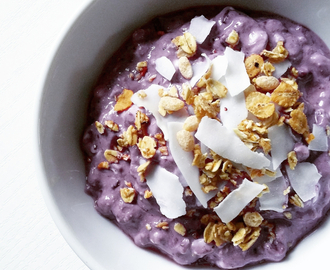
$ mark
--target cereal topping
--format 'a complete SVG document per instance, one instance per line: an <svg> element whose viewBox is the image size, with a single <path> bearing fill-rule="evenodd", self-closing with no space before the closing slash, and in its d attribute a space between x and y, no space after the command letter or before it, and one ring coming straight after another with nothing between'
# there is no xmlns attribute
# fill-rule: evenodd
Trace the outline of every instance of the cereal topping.
<svg viewBox="0 0 330 270"><path fill-rule="evenodd" d="M291 117L288 122L289 124L292 128L294 130L298 133L301 134L309 133L309 129L308 125L307 118L303 111L304 109L304 103L301 103L297 109L291 111L290 115Z"/></svg>
<svg viewBox="0 0 330 270"><path fill-rule="evenodd" d="M105 120L105 125L111 130L115 132L119 131L119 128L118 123L117 125L114 121L108 120L106 122Z"/></svg>
<svg viewBox="0 0 330 270"><path fill-rule="evenodd" d="M186 79L191 79L193 75L193 70L188 58L185 56L183 56L179 58L178 67L179 65L179 70L182 76Z"/></svg>
<svg viewBox="0 0 330 270"><path fill-rule="evenodd" d="M178 57L186 56L189 57L193 56L196 52L197 48L197 44L195 39L189 32L185 32L182 36L179 36L173 39L172 42L172 43L176 45L179 49L177 53Z"/></svg>
<svg viewBox="0 0 330 270"><path fill-rule="evenodd" d="M295 151L292 151L288 153L288 160L289 166L291 170L295 170L294 169L296 166L298 162L298 161Z"/></svg>
<svg viewBox="0 0 330 270"><path fill-rule="evenodd" d="M280 83L278 79L272 76L258 76L254 81L257 88L264 92L267 92L273 90L277 87L278 87Z"/></svg>
<svg viewBox="0 0 330 270"><path fill-rule="evenodd" d="M142 113L139 109L136 114L135 121L135 125L138 131L139 130L140 130L142 126L143 123L145 123L149 122L149 119L147 115L143 113Z"/></svg>
<svg viewBox="0 0 330 270"><path fill-rule="evenodd" d="M95 126L99 133L102 134L104 133L104 127L100 122L96 121L95 122Z"/></svg>
<svg viewBox="0 0 330 270"><path fill-rule="evenodd" d="M264 65L264 61L262 57L260 55L254 54L245 59L245 66L247 73L250 78L253 78L257 76L261 71L262 66Z"/></svg>
<svg viewBox="0 0 330 270"><path fill-rule="evenodd" d="M184 102L178 98L167 96L163 96L165 97L161 97L159 104L159 113L163 116L165 116L167 112L168 113L170 114L183 108L184 106Z"/></svg>
<svg viewBox="0 0 330 270"><path fill-rule="evenodd" d="M117 141L118 145L122 147L126 147L135 145L136 143L137 145L137 131L132 125L126 130L128 131L124 131L120 138Z"/></svg>
<svg viewBox="0 0 330 270"><path fill-rule="evenodd" d="M132 104L131 98L133 94L133 92L132 90L124 89L122 93L118 96L117 101L114 107L114 110L118 112L123 111L129 108Z"/></svg>
<svg viewBox="0 0 330 270"><path fill-rule="evenodd" d="M244 222L247 226L252 227L259 227L261 224L263 220L263 217L257 212L247 212L243 217Z"/></svg>
<svg viewBox="0 0 330 270"><path fill-rule="evenodd" d="M279 86L275 89L271 95L271 100L276 103L285 108L287 108L294 105L297 101L300 96L300 91L289 84L283 81L282 81Z"/></svg>
<svg viewBox="0 0 330 270"><path fill-rule="evenodd" d="M192 134L189 131L185 130L180 130L176 135L178 142L181 147L184 151L189 152L194 150L194 138Z"/></svg>
<svg viewBox="0 0 330 270"><path fill-rule="evenodd" d="M246 106L249 111L257 117L261 119L265 119L268 118L274 114L275 110L275 105L272 103L270 103L271 99L266 95L262 93L258 92L252 92L247 96L246 101Z"/></svg>
<svg viewBox="0 0 330 270"><path fill-rule="evenodd" d="M268 57L270 62L278 63L284 61L288 56L288 51L284 48L283 43L283 41L278 41L277 44L277 46L271 51L264 50L261 54L267 57Z"/></svg>

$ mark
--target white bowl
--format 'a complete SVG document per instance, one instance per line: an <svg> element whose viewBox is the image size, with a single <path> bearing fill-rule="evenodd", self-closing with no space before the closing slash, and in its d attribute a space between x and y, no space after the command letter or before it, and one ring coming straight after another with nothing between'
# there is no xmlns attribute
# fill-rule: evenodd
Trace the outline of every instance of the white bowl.
<svg viewBox="0 0 330 270"><path fill-rule="evenodd" d="M132 31L156 15L190 6L206 4L217 4L230 5L274 12L290 18L307 26L318 34L330 46L330 34L327 29L330 24L330 2L326 0L313 1L303 0L289 1L285 0L221 1L186 0L176 1L129 0L113 1L99 0L91 3L69 28L53 59L46 77L40 103L39 120L40 183L45 200L53 218L59 229L69 244L81 259L92 269L186 269L161 256L136 247L133 242L109 221L100 216L93 208L93 199L84 193L85 177L84 165L79 143L82 134L89 94L92 85L100 72L105 61L119 46ZM297 267L311 267L323 269L327 262L326 245L330 239L330 224L327 220L319 229L298 245L285 261L252 267L254 269L293 269Z"/></svg>

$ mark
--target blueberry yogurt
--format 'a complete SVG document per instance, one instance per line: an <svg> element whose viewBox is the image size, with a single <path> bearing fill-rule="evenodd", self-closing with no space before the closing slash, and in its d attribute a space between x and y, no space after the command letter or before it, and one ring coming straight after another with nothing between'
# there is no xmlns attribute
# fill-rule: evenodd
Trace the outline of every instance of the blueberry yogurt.
<svg viewBox="0 0 330 270"><path fill-rule="evenodd" d="M82 143L86 164L86 191L94 200L95 210L113 222L141 248L156 250L182 265L206 265L226 269L233 269L264 262L283 260L288 252L323 220L330 205L330 168L328 148L330 97L330 52L323 42L312 31L288 19L271 14L239 11L231 7L215 7L194 8L158 17L134 32L122 47L109 60L93 90Z"/></svg>

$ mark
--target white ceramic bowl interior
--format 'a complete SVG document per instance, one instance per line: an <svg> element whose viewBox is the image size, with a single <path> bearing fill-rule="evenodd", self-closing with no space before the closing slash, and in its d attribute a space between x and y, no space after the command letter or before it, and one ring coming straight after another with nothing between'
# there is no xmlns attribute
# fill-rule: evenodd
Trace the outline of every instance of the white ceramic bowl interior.
<svg viewBox="0 0 330 270"><path fill-rule="evenodd" d="M92 2L68 29L67 33L55 54L46 77L40 101L39 121L39 156L40 182L46 203L56 224L67 241L80 258L92 269L186 269L159 255L136 247L133 242L109 221L97 214L93 207L93 200L84 193L85 177L84 165L79 143L84 124L89 93L94 82L100 72L105 61L119 46L133 30L157 15L190 6L206 4L218 4L238 6L253 9L275 12L306 25L318 34L330 46L330 34L327 29L330 24L330 2L326 0L315 1L299 0L284 1L280 0L243 1L235 0L227 1L183 0L179 1L125 0L115 1L99 0ZM284 262L253 267L250 269L295 269L292 267L311 266L321 269L327 257L324 248L330 237L325 236L325 231L330 229L330 224L326 223L297 247Z"/></svg>

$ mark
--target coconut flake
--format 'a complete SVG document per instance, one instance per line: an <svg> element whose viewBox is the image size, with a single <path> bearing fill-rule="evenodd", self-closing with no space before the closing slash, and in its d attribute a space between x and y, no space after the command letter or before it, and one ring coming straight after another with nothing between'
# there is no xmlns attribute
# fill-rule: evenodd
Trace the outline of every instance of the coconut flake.
<svg viewBox="0 0 330 270"><path fill-rule="evenodd" d="M317 151L321 151L323 152L328 150L328 140L325 129L321 126L314 124L313 125L313 131L312 133L315 137L310 143L308 147L311 150Z"/></svg>
<svg viewBox="0 0 330 270"><path fill-rule="evenodd" d="M269 189L269 193L266 193L262 195L259 199L260 205L260 210L272 210L278 212L283 212L283 206L287 204L288 196L283 193L286 190L287 186L284 176L275 179L274 181L267 183L267 185Z"/></svg>
<svg viewBox="0 0 330 270"><path fill-rule="evenodd" d="M285 60L279 63L273 63L273 65L275 68L275 70L272 75L273 76L277 78L279 78L287 71L290 66L291 68L291 62L289 60L285 59Z"/></svg>
<svg viewBox="0 0 330 270"><path fill-rule="evenodd" d="M276 170L283 161L287 159L287 156L289 152L293 150L295 142L291 135L289 127L285 125L279 126L276 125L271 127L268 130L268 137L271 141L272 147L271 153L272 157L273 169Z"/></svg>
<svg viewBox="0 0 330 270"><path fill-rule="evenodd" d="M243 120L247 118L248 114L248 110L246 109L245 98L244 92L242 92L233 97L229 94L231 93L227 93L226 97L221 99L220 104L220 118L222 123L226 128L231 130L237 127L238 124Z"/></svg>
<svg viewBox="0 0 330 270"><path fill-rule="evenodd" d="M211 60L212 70L211 78L215 80L220 80L226 73L227 68L228 64L228 61L225 55L220 55Z"/></svg>
<svg viewBox="0 0 330 270"><path fill-rule="evenodd" d="M216 193L216 191L207 194L202 191L200 182L199 181L199 169L195 166L192 165L193 159L193 153L184 151L180 146L176 138L177 132L183 129L183 123L173 122L168 123L169 139L169 147L173 158L188 185L199 201L203 207L207 208L207 203Z"/></svg>
<svg viewBox="0 0 330 270"><path fill-rule="evenodd" d="M190 85L192 86L196 86L195 85L207 71L210 68L211 62L207 55L203 53L202 56L205 57L206 61L203 61L197 62L192 65L193 73L194 74L190 81Z"/></svg>
<svg viewBox="0 0 330 270"><path fill-rule="evenodd" d="M312 198L316 195L316 185L321 177L322 175L318 173L317 167L313 164L308 162L303 162L297 164L294 170L291 170L287 165L286 169L288 177L290 181L292 187L300 198L301 198L304 203Z"/></svg>
<svg viewBox="0 0 330 270"><path fill-rule="evenodd" d="M172 78L176 71L176 70L173 64L170 59L169 59L165 56L163 56L155 60L156 67L155 68L160 75L161 75L168 80L171 81Z"/></svg>
<svg viewBox="0 0 330 270"><path fill-rule="evenodd" d="M155 118L158 126L162 131L164 135L164 139L168 141L168 135L167 122L184 122L188 115L186 109L184 108L171 114L168 114L164 117L158 113L158 105L160 100L160 96L158 94L158 90L163 87L153 84L146 89L147 90L141 90L133 94L131 101L139 107L143 107L151 112ZM141 91L145 92L147 96L143 98L140 98Z"/></svg>
<svg viewBox="0 0 330 270"><path fill-rule="evenodd" d="M264 154L251 151L236 135L233 131L229 130L216 120L207 117L203 117L200 123L197 131L195 135L196 138L219 155L232 161L236 163L242 164L249 167L259 169L269 166L270 162L264 155Z"/></svg>
<svg viewBox="0 0 330 270"><path fill-rule="evenodd" d="M224 54L227 59L228 63L228 66L226 71L226 75L225 75L229 93L233 96L234 96L243 91L250 86L250 80L248 74L247 74L244 62L245 55L243 52L235 51L231 48L230 47L226 47Z"/></svg>
<svg viewBox="0 0 330 270"><path fill-rule="evenodd" d="M188 32L192 34L195 38L197 43L202 44L205 40L206 38L209 34L212 28L215 23L215 21L213 21L209 20L202 15L197 17L196 17L191 20L190 25Z"/></svg>
<svg viewBox="0 0 330 270"><path fill-rule="evenodd" d="M186 214L186 205L183 199L183 192L184 190L177 176L169 172L165 169L161 167L156 165L151 170L146 176L146 180L149 187L160 208L161 213L168 218L176 218L185 214Z"/></svg>
<svg viewBox="0 0 330 270"><path fill-rule="evenodd" d="M225 224L231 221L244 209L246 205L250 202L265 188L264 186L250 181L245 178L240 186L229 194L218 206L213 209L216 213Z"/></svg>

